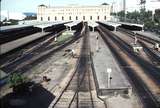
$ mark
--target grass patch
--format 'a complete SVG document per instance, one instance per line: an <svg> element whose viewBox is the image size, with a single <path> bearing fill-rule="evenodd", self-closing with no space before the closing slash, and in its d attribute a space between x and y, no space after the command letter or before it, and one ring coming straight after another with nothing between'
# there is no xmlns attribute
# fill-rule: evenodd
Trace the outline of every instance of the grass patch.
<svg viewBox="0 0 160 108"><path fill-rule="evenodd" d="M57 38L57 44L61 44L70 39L72 36L71 34L64 34L66 35L63 34Z"/></svg>

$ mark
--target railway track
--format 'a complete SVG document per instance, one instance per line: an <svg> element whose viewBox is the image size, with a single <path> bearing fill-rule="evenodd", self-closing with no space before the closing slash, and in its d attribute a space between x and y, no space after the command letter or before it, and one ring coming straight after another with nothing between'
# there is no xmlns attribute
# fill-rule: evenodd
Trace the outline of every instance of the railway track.
<svg viewBox="0 0 160 108"><path fill-rule="evenodd" d="M127 54L129 59L134 58L134 60L137 56L133 54L132 50L131 52L129 46L122 40L120 39L108 30L107 30L103 27L102 26L99 29L98 28L99 32L104 40L111 50L117 59L119 63L123 66L127 66L128 64L126 60L124 60L125 56L123 55ZM147 87L140 77L133 71L135 70L129 67L126 67L122 69L126 70L125 71L131 82L131 85L132 83L134 89L138 95L144 107L145 108L159 108L160 106L160 104L156 97L155 97ZM139 62L141 62L138 57L138 59L135 60L139 60Z"/></svg>
<svg viewBox="0 0 160 108"><path fill-rule="evenodd" d="M13 54L13 56L9 58L5 57L7 58L4 58L4 61L2 57L3 64L1 64L1 68L3 69L7 68L6 69L9 69L11 65L12 66L15 68L15 66L16 66L22 63L23 62L25 62L25 58L27 58L26 61L30 60L29 59L28 55L29 56L32 57L35 55L33 54L40 53L40 50L44 49L43 50L50 44L50 43L54 41L54 37L58 34L53 35L51 34L49 35L51 36L45 39L42 40L44 41L40 41L36 44L32 44L27 47L27 50L26 47L24 51L22 48L23 52L22 50L20 57L19 54ZM9 74L10 72L10 71L13 69L9 70L8 71ZM4 70L6 73L7 71L8 70ZM61 33L62 32L58 33L60 35Z"/></svg>
<svg viewBox="0 0 160 108"><path fill-rule="evenodd" d="M58 107L65 108L69 108L71 107L76 108L74 107L81 108L94 108L93 100L92 95L92 94L91 90L93 89L91 85L90 72L90 63L89 65L90 59L90 50L89 41L88 32L88 28L87 26L85 34L83 38L83 42L80 56L79 61L77 65L76 69L73 75L65 89L58 98L58 100L54 103L53 107L56 108L60 108Z"/></svg>
<svg viewBox="0 0 160 108"><path fill-rule="evenodd" d="M133 39L134 39L135 35L138 39L138 42L144 49L148 56L151 60L152 63L158 65L160 64L160 52L158 52L158 51L153 49L153 45L154 47L155 43L159 43L159 41L149 38L143 36L138 34L135 34L134 32L120 28L118 30L123 33L124 33Z"/></svg>
<svg viewBox="0 0 160 108"><path fill-rule="evenodd" d="M64 48L68 45L71 44L81 37L80 33L76 34L76 36L73 36L73 37L69 39L65 42L61 44L51 44L54 40L54 36L52 36L43 41L42 41L35 47L31 45L31 49L30 47L27 53L24 54L24 55L19 58L18 58L15 60L5 64L6 65L2 65L1 68L3 71L7 73L7 76L1 79L0 78L1 86L3 86L6 82L7 80L9 75L16 72L17 73L23 73L27 71L28 69L40 62L46 59L46 57L48 57L55 52L60 50Z"/></svg>
<svg viewBox="0 0 160 108"><path fill-rule="evenodd" d="M43 38L39 40L36 40L36 42L31 43L21 48L21 49L14 52L12 53L14 54L9 55L7 54L2 57L4 58L1 58L1 63L0 61L1 67L1 68L6 66L22 58L28 54L30 53L34 53L36 50L41 48L41 47L43 48L46 44L46 46L50 44L50 43L54 41L54 37L57 36L58 36L62 33L64 32L64 30L56 34L51 33L47 34L48 35Z"/></svg>
<svg viewBox="0 0 160 108"><path fill-rule="evenodd" d="M145 69L146 74L148 74L157 84L158 86L160 83L160 69L156 66L150 62L149 62L143 58L138 54L136 53L132 50L132 46L127 42L122 39L118 36L110 32L106 32L113 37L114 37L115 41L119 41L118 42L122 47L123 45L122 49L125 50L126 53L135 61L143 68L144 71ZM103 28L105 27L100 27Z"/></svg>

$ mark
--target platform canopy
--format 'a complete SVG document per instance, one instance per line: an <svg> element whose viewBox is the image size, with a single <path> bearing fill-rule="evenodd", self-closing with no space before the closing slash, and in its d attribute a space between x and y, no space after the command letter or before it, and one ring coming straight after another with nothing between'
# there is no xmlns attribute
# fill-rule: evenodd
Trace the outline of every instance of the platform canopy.
<svg viewBox="0 0 160 108"><path fill-rule="evenodd" d="M68 27L72 27L79 24L81 21L74 21L69 23L63 24Z"/></svg>
<svg viewBox="0 0 160 108"><path fill-rule="evenodd" d="M100 22L110 26L112 26L116 28L119 26L121 26L121 24L116 22L104 21L105 22Z"/></svg>
<svg viewBox="0 0 160 108"><path fill-rule="evenodd" d="M33 26L39 28L43 29L47 27L50 27L54 25L55 24L41 24L39 25L35 25Z"/></svg>
<svg viewBox="0 0 160 108"><path fill-rule="evenodd" d="M58 22L50 22L38 24L35 24L34 27L37 27L42 29L42 33L43 31L43 29L48 27L55 26L61 24L67 23L68 22L60 21Z"/></svg>
<svg viewBox="0 0 160 108"><path fill-rule="evenodd" d="M64 24L69 22L63 21L58 21L54 22L46 21L40 21L32 20L30 21L22 21L17 25L13 25L0 27L0 31L5 31L15 29L23 28L27 27L31 27L34 26L32 27L44 28L55 25Z"/></svg>
<svg viewBox="0 0 160 108"><path fill-rule="evenodd" d="M88 26L93 27L97 27L98 25L99 24L94 21L89 21L88 24Z"/></svg>
<svg viewBox="0 0 160 108"><path fill-rule="evenodd" d="M58 22L50 22L40 23L34 24L34 27L37 27L43 29L47 27L51 27L51 26L67 23L63 21L64 22L60 21Z"/></svg>
<svg viewBox="0 0 160 108"><path fill-rule="evenodd" d="M0 27L0 31L4 31L14 29L23 28L33 26L31 25L10 25L8 26L4 26Z"/></svg>
<svg viewBox="0 0 160 108"><path fill-rule="evenodd" d="M117 23L130 26L135 26L144 28L143 27L145 26L142 24L138 24L125 22L119 22Z"/></svg>

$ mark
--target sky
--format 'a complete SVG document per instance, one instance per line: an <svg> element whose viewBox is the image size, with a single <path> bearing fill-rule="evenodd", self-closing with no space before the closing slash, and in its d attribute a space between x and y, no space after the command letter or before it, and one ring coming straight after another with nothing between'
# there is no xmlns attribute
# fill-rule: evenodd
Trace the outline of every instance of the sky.
<svg viewBox="0 0 160 108"><path fill-rule="evenodd" d="M122 9L122 1L124 0L1 0L1 11L6 10L10 12L36 12L37 10L37 6L41 4L49 5L50 3L50 6L64 6L72 4L85 5L99 5L105 2L110 4L114 1L115 2L114 6L116 7L115 10L116 11L118 11ZM134 11L135 9L138 10L139 8L138 1L140 0L126 0L126 7L128 11ZM146 7L148 9L156 8L160 8L160 2L149 2L152 1L156 1L154 0L147 0Z"/></svg>

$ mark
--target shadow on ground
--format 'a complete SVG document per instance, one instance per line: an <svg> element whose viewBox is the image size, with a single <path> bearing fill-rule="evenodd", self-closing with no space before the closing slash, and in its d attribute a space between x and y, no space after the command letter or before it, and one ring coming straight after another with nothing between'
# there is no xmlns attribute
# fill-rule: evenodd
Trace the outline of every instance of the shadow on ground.
<svg viewBox="0 0 160 108"><path fill-rule="evenodd" d="M0 99L1 103L1 108L48 108L48 107L51 103L54 100L55 96L40 85L38 84L34 84L33 91L29 93L30 92L23 93L19 94L21 93L13 93L13 92L6 95Z"/></svg>

